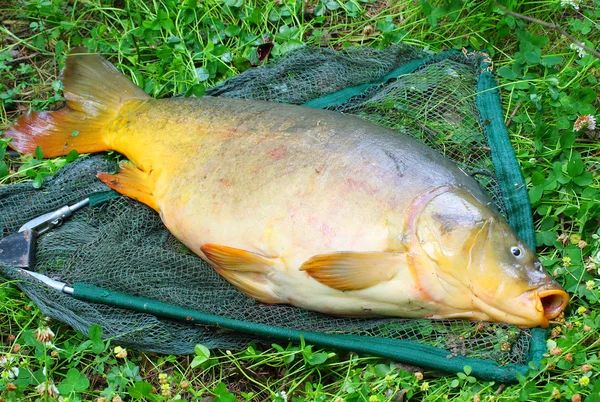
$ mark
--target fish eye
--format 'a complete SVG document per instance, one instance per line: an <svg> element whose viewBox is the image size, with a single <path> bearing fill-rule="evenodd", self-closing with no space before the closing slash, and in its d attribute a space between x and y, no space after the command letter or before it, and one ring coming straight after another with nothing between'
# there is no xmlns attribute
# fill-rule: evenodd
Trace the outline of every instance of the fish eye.
<svg viewBox="0 0 600 402"><path fill-rule="evenodd" d="M516 257L521 257L523 254L523 252L521 248L517 246L512 246L511 249L511 253Z"/></svg>

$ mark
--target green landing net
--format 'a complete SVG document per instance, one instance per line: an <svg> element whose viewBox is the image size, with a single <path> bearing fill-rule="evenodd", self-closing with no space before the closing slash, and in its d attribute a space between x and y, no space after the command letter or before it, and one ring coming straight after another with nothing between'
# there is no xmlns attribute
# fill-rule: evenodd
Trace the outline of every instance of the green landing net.
<svg viewBox="0 0 600 402"><path fill-rule="evenodd" d="M99 292L101 298L109 299L112 291L143 298L142 312L77 299L57 291L9 266L0 266L0 274L6 279L19 280L18 286L49 316L59 320L86 334L93 323L101 325L104 336L128 348L172 354L193 353L195 344L238 351L252 342L268 343L305 338L307 342L377 355L431 369L458 372L469 364L475 377L515 382L517 372L526 372L529 363L540 359L545 349L545 332L540 329L526 330L507 325L454 320L374 319L336 318L284 305L264 305L243 295L177 241L163 226L156 212L137 202L121 196L77 211L70 220L38 237L35 271L69 284L80 283L80 291ZM315 48L301 48L263 67L252 69L208 90L206 95L261 99L331 109L357 116L413 136L454 159L463 170L473 175L485 188L520 236L534 249L533 223L524 182L505 130L497 89L486 54L451 51L435 54L406 46L395 46L381 51L368 48L354 48L340 52ZM94 177L97 171L114 171L117 167L102 154L76 160L45 181L39 190L26 183L0 187L0 234L4 237L15 232L28 220L108 189ZM135 308L136 299L118 294L119 305Z"/></svg>

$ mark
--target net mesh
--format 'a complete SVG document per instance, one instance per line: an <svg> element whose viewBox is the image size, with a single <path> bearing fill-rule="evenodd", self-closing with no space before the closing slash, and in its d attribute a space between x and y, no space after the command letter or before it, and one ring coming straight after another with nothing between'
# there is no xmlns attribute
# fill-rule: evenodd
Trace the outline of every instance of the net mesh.
<svg viewBox="0 0 600 402"><path fill-rule="evenodd" d="M465 64L466 56L459 54L433 64L427 64L410 74L399 77L388 85L372 87L363 94L333 109L341 112L355 114L364 119L398 130L415 137L454 160L463 170L473 175L478 175L477 179L492 197L501 211L502 207L499 187L494 181L492 161L490 157L489 149L479 117L474 94L478 75L477 66Z"/></svg>
<svg viewBox="0 0 600 402"><path fill-rule="evenodd" d="M524 364L530 345L530 331L507 325L452 320L376 319L337 318L284 305L265 305L248 298L234 288L182 245L165 229L156 212L123 196L96 207L82 209L61 226L39 237L35 270L66 283L83 282L137 296L142 296L230 318L281 327L369 337L376 336L413 341L446 349L453 355L488 359L502 364ZM333 108L387 126L414 136L451 157L466 171L474 175L500 205L500 191L493 175L493 167L475 101L477 79L483 66L483 56L458 53L442 60L424 62L412 72L367 89ZM412 47L398 46L381 51L360 48L339 52L323 49L300 49L262 68L250 70L207 92L211 95L261 99L300 104L347 87L376 82L391 72L416 60L426 60L429 55ZM251 342L264 342L248 335L201 325L187 325L140 313L80 301L47 287L9 267L0 266L0 272L4 278L21 280L20 287L47 315L65 322L85 334L94 322L102 326L104 335L127 347L166 353L192 353L195 344L201 343L210 348L241 349ZM93 193L108 189L94 177L97 171L113 171L117 167L101 154L75 161L47 179L38 191L27 183L0 187L0 232L3 237L15 232L26 221L47 212L78 201Z"/></svg>

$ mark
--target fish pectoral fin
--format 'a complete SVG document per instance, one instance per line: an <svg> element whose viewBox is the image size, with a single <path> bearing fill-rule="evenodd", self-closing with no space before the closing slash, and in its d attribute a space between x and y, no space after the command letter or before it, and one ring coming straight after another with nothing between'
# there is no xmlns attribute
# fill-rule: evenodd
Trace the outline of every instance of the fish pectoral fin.
<svg viewBox="0 0 600 402"><path fill-rule="evenodd" d="M154 188L154 180L151 179L149 173L143 171L131 164L127 163L120 164L119 172L115 175L104 172L98 172L96 175L104 184L122 194L145 204L157 211L159 211L156 199L153 194Z"/></svg>
<svg viewBox="0 0 600 402"><path fill-rule="evenodd" d="M201 246L201 250L209 260L223 269L228 270L246 272L253 272L266 273L270 272L277 263L277 259L264 256L257 253L251 252L245 250L214 244L206 244Z"/></svg>
<svg viewBox="0 0 600 402"><path fill-rule="evenodd" d="M250 297L265 303L277 304L285 302L273 292L266 281L266 274L272 271L277 262L277 258L271 258L255 253L235 248L214 244L206 244L201 246L201 250L207 258L212 263L214 270L238 289Z"/></svg>
<svg viewBox="0 0 600 402"><path fill-rule="evenodd" d="M304 263L300 269L321 283L332 288L344 291L365 289L390 280L395 277L401 267L406 266L406 257L404 253L381 252L339 252L314 256Z"/></svg>

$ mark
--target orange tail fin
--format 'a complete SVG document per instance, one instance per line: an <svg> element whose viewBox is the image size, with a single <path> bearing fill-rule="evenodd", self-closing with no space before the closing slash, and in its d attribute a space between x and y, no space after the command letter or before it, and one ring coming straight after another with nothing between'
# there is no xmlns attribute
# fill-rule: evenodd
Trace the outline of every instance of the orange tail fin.
<svg viewBox="0 0 600 402"><path fill-rule="evenodd" d="M2 136L13 139L9 146L22 153L34 154L36 147L40 145L45 157L53 157L66 154L74 149L81 153L96 152L109 149L104 134L108 125L117 116L121 106L132 99L146 100L150 97L123 75L109 62L97 54L86 54L85 49L77 48L68 58L62 77L66 106L58 111L48 112L31 112L20 117L15 124L9 127Z"/></svg>

